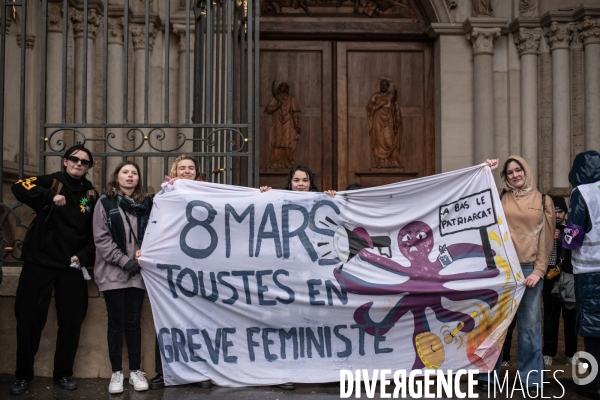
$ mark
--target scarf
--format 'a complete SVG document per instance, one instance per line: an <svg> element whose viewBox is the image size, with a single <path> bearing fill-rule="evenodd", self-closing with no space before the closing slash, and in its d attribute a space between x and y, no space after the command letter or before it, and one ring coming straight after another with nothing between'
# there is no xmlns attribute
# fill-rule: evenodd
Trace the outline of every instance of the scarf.
<svg viewBox="0 0 600 400"><path fill-rule="evenodd" d="M107 224L113 240L119 249L125 254L127 254L127 241L124 222L120 212L119 207L123 210L128 224L130 227L130 236L131 234L131 227L127 213L137 218L137 234L134 235L138 246L141 247L144 234L148 223L151 206L151 198L147 194L141 203L135 203L133 199L119 192L116 197L109 197L102 195L100 199L106 212L107 218Z"/></svg>

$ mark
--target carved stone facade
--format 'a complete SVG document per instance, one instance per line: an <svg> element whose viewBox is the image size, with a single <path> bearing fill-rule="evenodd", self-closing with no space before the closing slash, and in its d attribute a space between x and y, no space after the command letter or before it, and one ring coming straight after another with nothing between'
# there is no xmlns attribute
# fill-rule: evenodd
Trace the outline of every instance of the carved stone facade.
<svg viewBox="0 0 600 400"><path fill-rule="evenodd" d="M514 42L520 55L527 54L537 54L541 36L542 34L541 29L532 29L520 28L518 32L514 36Z"/></svg>
<svg viewBox="0 0 600 400"><path fill-rule="evenodd" d="M124 36L124 20L121 16L121 18L109 18L108 27L108 44L123 44Z"/></svg>
<svg viewBox="0 0 600 400"><path fill-rule="evenodd" d="M552 138L552 108L553 104L552 93L552 58L546 38L542 37L540 42L539 51L539 58L540 72L538 82L539 90L538 88L539 97L538 101L539 107L539 132L538 141L540 150L538 163L539 167L538 179L540 191L547 192L552 186L552 153L553 149Z"/></svg>
<svg viewBox="0 0 600 400"><path fill-rule="evenodd" d="M187 41L186 40L187 37L186 32L186 25L182 24L173 24L173 32L179 36L179 51L185 51L187 46L186 45ZM195 34L194 36L195 29L192 24L190 27L190 51L193 51L195 42Z"/></svg>
<svg viewBox="0 0 600 400"><path fill-rule="evenodd" d="M582 39L579 31L576 29L572 31L571 50L571 135L571 163L576 154L585 150L585 126L584 79L584 63Z"/></svg>
<svg viewBox="0 0 600 400"><path fill-rule="evenodd" d="M47 20L48 28L48 32L62 32L63 28L63 7L62 3L48 3Z"/></svg>
<svg viewBox="0 0 600 400"><path fill-rule="evenodd" d="M538 0L520 0L519 3L519 12L520 16L526 17L530 17L535 15L537 11L538 7Z"/></svg>
<svg viewBox="0 0 600 400"><path fill-rule="evenodd" d="M501 32L501 28L480 28L474 27L471 32L466 35L467 40L472 41L473 51L473 55L486 54L493 54L494 42L495 39L500 36Z"/></svg>
<svg viewBox="0 0 600 400"><path fill-rule="evenodd" d="M84 33L84 18L83 11L73 8L69 8L69 17L73 24L73 29L75 38L82 37ZM98 14L95 9L88 10L88 38L94 40L96 37L97 33L102 21L102 16Z"/></svg>
<svg viewBox="0 0 600 400"><path fill-rule="evenodd" d="M26 35L26 48L29 49L33 49L33 48L35 44L36 36L34 35ZM20 48L22 41L22 37L19 33L17 36L17 43Z"/></svg>
<svg viewBox="0 0 600 400"><path fill-rule="evenodd" d="M146 38L146 30L144 25L136 24L129 27L132 35L132 42L133 40L134 49L144 49L146 44L145 42ZM148 50L152 51L154 45L154 41L157 35L158 29L155 28L154 23L150 23L149 33L148 38L149 42L148 46Z"/></svg>
<svg viewBox="0 0 600 400"><path fill-rule="evenodd" d="M579 31L584 44L585 45L592 43L600 43L600 19L594 19L590 17L585 17L584 19L578 26Z"/></svg>
<svg viewBox="0 0 600 400"><path fill-rule="evenodd" d="M568 24L562 24L555 21L548 27L544 28L544 33L548 40L548 43L550 46L551 51L558 49L569 49L569 42L571 37L572 25Z"/></svg>

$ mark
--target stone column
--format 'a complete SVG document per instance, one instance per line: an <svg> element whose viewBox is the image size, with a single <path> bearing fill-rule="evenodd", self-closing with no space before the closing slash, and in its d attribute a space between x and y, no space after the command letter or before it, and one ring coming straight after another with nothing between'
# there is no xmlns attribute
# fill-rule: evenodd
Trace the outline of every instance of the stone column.
<svg viewBox="0 0 600 400"><path fill-rule="evenodd" d="M521 59L521 147L522 157L527 161L531 168L534 180L534 182L538 182L538 148L537 144L538 126L538 115L537 111L538 103L538 93L537 54L541 36L541 30L520 28L518 32L514 34L514 40Z"/></svg>
<svg viewBox="0 0 600 400"><path fill-rule="evenodd" d="M571 140L570 165L577 154L585 150L585 109L584 94L585 90L584 85L584 54L581 36L578 29L573 29L571 37L570 55L571 61Z"/></svg>
<svg viewBox="0 0 600 400"><path fill-rule="evenodd" d="M40 71L39 62L39 52L34 50L36 40L36 36L32 34L26 34L25 43L26 48L25 79L25 98L28 105L28 112L25 113L24 128L24 164L28 165L39 166L39 128L40 124L39 115L40 92L39 87L39 75ZM9 148L14 149L14 154L18 154L18 140L13 143L4 141L5 151ZM17 34L17 43L19 47L23 45L21 35Z"/></svg>
<svg viewBox="0 0 600 400"><path fill-rule="evenodd" d="M123 123L126 116L123 115L123 110L124 100L123 95L124 91L123 84L123 61L124 19L122 18L109 18L108 27L108 41L107 50L108 54L107 79L107 122L112 123ZM124 148L122 129L110 128L107 132L114 133L115 137L109 140L112 145L118 149ZM107 158L107 176L109 176L120 162L120 158L115 157ZM107 151L112 152L115 151L107 146Z"/></svg>
<svg viewBox="0 0 600 400"><path fill-rule="evenodd" d="M145 72L146 74L145 63L146 51L151 52L153 48L155 38L158 30L154 27L154 23L150 23L148 48L146 50L146 42L145 38L146 30L144 25L135 24L130 27L132 37L134 52L134 120L136 123L140 123L144 122L145 99L146 95L145 90Z"/></svg>
<svg viewBox="0 0 600 400"><path fill-rule="evenodd" d="M538 62L539 74L539 108L539 130L538 141L540 150L539 155L539 170L538 174L539 182L538 186L542 192L548 191L552 186L552 88L552 59L546 37L542 36L540 41Z"/></svg>
<svg viewBox="0 0 600 400"><path fill-rule="evenodd" d="M82 11L70 7L69 12L69 17L73 23L73 27L75 43L75 103L74 101L75 114L74 119L75 123L79 123L83 122L83 72L85 64L87 73L86 82L87 87L86 100L86 109L85 113L87 122L91 124L93 116L94 104L95 64L94 60L95 50L95 38L102 18L94 9L88 10L87 58L84 65L83 57L84 41L84 16Z"/></svg>
<svg viewBox="0 0 600 400"><path fill-rule="evenodd" d="M569 42L570 38L570 26L566 24L560 24L553 21L549 27L545 28L545 34L548 38L552 56L553 120L552 141L553 145L552 162L552 186L564 188L569 186L568 175L570 168L570 136L571 122L570 62Z"/></svg>
<svg viewBox="0 0 600 400"><path fill-rule="evenodd" d="M130 27L132 38L134 53L134 123L144 123L145 105L146 94L145 85L145 77L146 69L145 65L146 51L151 52L152 50L157 31L154 27L154 23L149 23L149 42L146 48L146 30L145 25L137 24L132 24ZM140 151L147 152L151 151L151 149L146 141L140 149ZM143 159L138 156L135 161L142 167ZM148 136L149 130L143 129L144 137ZM140 144L136 136L136 147Z"/></svg>
<svg viewBox="0 0 600 400"><path fill-rule="evenodd" d="M585 51L585 150L593 150L600 151L600 19L593 19L586 16L579 26Z"/></svg>
<svg viewBox="0 0 600 400"><path fill-rule="evenodd" d="M194 56L195 34L194 26L190 26L190 42L189 47L190 53L189 62L190 74L189 83L186 79L186 49L187 45L186 34L186 26L183 24L173 24L173 32L179 36L179 48L178 52L179 56L179 73L178 86L179 90L178 103L178 121L182 123L187 123L191 122L193 107L193 62ZM190 89L189 94L189 113L188 111L189 120L186 120L186 88L188 85ZM192 143L187 143L184 147L184 151L192 151ZM187 138L193 136L193 131L190 129L184 132Z"/></svg>
<svg viewBox="0 0 600 400"><path fill-rule="evenodd" d="M46 82L46 122L53 123L57 123L61 121L62 105L62 81L63 27L63 9L62 4L54 3L48 3L47 21L48 27L47 31ZM50 157L46 159L45 168L46 173L55 172L61 168L61 162L59 158L55 157ZM64 132L60 131L51 138L51 145L57 150L56 142L64 139ZM52 129L46 129L46 138L54 130ZM45 151L51 150L47 142Z"/></svg>
<svg viewBox="0 0 600 400"><path fill-rule="evenodd" d="M492 64L494 39L500 35L500 28L475 28L465 36L472 42L474 59L473 74L474 134L474 164L482 163L487 158L495 157L494 134L494 113L493 90L493 73Z"/></svg>

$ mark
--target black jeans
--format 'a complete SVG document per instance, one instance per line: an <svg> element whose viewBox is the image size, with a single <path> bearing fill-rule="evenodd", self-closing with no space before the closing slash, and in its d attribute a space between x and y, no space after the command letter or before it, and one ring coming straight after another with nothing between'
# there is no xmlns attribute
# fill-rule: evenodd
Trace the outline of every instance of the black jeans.
<svg viewBox="0 0 600 400"><path fill-rule="evenodd" d="M140 322L141 318L142 306L145 294L144 290L137 288L125 288L123 289L108 290L103 292L107 308L108 316L108 328L107 337L109 353L109 357L113 372L122 371L122 361L123 333L125 330L126 341L129 359L129 367L130 371L139 370L141 361L141 327Z"/></svg>
<svg viewBox="0 0 600 400"><path fill-rule="evenodd" d="M34 359L39 347L42 332L46 323L53 289L58 325L54 363L53 377L57 379L73 376L73 366L79 343L81 326L86 314L88 305L88 295L87 284L82 275L81 271L71 268L55 269L29 263L24 263L17 288L15 304L15 313L17 324L17 352L16 378L28 380L34 377Z"/></svg>
<svg viewBox="0 0 600 400"><path fill-rule="evenodd" d="M551 294L554 284L559 279L549 280L544 278L544 285L542 295L544 308L543 319L544 323L543 334L543 355L547 355L553 357L556 355L558 345L559 327L561 311L563 320L565 347L565 356L572 357L577 350L576 315L576 309L571 310L567 309L561 301Z"/></svg>

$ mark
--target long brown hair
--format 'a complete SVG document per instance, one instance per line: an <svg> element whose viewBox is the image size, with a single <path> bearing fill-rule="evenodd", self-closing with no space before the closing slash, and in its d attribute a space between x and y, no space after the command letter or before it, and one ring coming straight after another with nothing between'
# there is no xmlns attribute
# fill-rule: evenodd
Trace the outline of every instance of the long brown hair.
<svg viewBox="0 0 600 400"><path fill-rule="evenodd" d="M139 180L130 197L134 200L135 203L141 203L144 199L146 195L146 191L142 188L141 179L140 168L135 162L129 161L124 161L117 166L111 176L111 180L107 184L104 190L104 194L108 197L116 197L119 192L121 192L118 181L118 175L121 169L126 166L130 165L136 168L138 174Z"/></svg>

